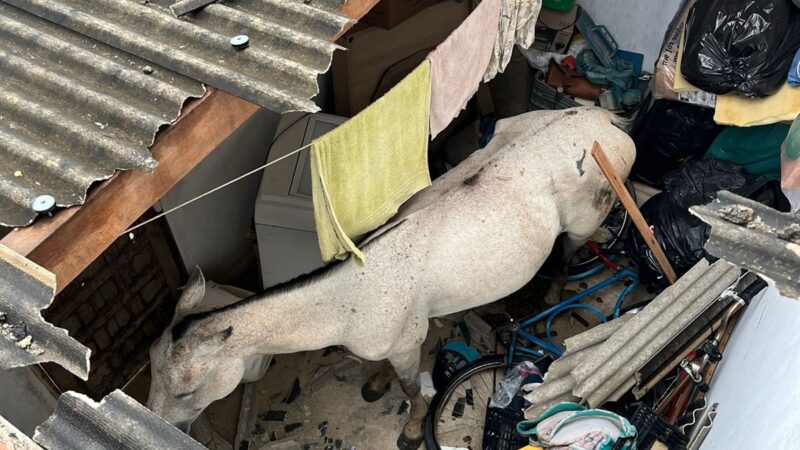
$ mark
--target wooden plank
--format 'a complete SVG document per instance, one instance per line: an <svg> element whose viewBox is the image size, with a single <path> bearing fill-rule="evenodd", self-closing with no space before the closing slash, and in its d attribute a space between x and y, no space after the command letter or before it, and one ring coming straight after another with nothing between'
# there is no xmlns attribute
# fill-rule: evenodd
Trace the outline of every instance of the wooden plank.
<svg viewBox="0 0 800 450"><path fill-rule="evenodd" d="M662 271L665 275L671 284L677 282L677 277L666 256L654 236L632 197L615 171L613 167L599 143L595 141L592 148L592 155L611 185L616 194L627 211L634 224L653 254Z"/></svg>
<svg viewBox="0 0 800 450"><path fill-rule="evenodd" d="M84 205L61 210L52 217L42 217L33 225L13 231L3 238L0 243L32 260L57 275L57 293L71 282L125 230L225 140L232 133L258 110L258 106L211 87L204 97L189 104L176 122L159 136L151 151L158 164L155 170L150 173L136 170L121 172L93 189ZM336 39L374 6L379 0L349 0L341 11L353 20Z"/></svg>

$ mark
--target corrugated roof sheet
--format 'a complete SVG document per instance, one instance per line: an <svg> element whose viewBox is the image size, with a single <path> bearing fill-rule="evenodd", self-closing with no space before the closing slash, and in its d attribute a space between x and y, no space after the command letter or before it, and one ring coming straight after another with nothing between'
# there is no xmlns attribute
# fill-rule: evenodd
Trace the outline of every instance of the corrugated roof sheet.
<svg viewBox="0 0 800 450"><path fill-rule="evenodd" d="M181 449L202 450L204 447L120 391L116 390L97 403L85 395L70 391L63 394L60 398L55 411L47 421L36 429L33 440L47 449L70 450L104 450L108 449L123 450L146 450Z"/></svg>
<svg viewBox="0 0 800 450"><path fill-rule="evenodd" d="M738 268L724 261L719 261L709 266L708 261L702 260L675 283L664 291L640 312L623 322L617 320L564 341L568 350L562 358L563 362L555 362L548 372L544 383L525 397L534 405L526 411L526 418L535 418L548 407L560 401L585 401L592 407L597 407L607 400L615 400L635 385L634 373L676 336L738 279L740 272Z"/></svg>
<svg viewBox="0 0 800 450"><path fill-rule="evenodd" d="M108 178L118 169L151 169L156 165L148 150L158 130L176 119L187 98L201 96L204 91L202 84L44 20L0 1L0 224L8 226L25 226L37 216L31 206L35 198L44 194L53 196L58 207L84 203L87 189L92 182Z"/></svg>
<svg viewBox="0 0 800 450"><path fill-rule="evenodd" d="M66 27L277 112L300 111L318 111L317 106L310 99L318 93L317 76L328 70L333 52L338 46L331 41L351 20L337 12L344 0L241 0L216 2L179 18L168 8L175 0L1 0ZM249 36L249 48L238 50L231 45L230 39L239 35Z"/></svg>
<svg viewBox="0 0 800 450"><path fill-rule="evenodd" d="M712 226L711 236L704 248L711 254L754 271L773 281L781 294L785 296L800 299L800 215L780 212L754 201L722 190L715 200L707 205L691 207L690 212Z"/></svg>
<svg viewBox="0 0 800 450"><path fill-rule="evenodd" d="M0 368L7 369L45 362L55 362L84 380L88 379L90 350L69 336L67 331L54 326L43 319L40 312L52 303L55 291L56 276L0 244Z"/></svg>

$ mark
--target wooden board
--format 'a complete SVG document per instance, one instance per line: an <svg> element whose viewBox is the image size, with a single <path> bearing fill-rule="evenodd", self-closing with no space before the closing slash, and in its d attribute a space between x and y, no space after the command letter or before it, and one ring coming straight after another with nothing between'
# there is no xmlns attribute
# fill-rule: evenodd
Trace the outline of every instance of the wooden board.
<svg viewBox="0 0 800 450"><path fill-rule="evenodd" d="M52 217L42 217L33 225L13 231L0 241L4 245L39 264L56 275L58 293L71 282L123 232L258 110L258 106L210 87L205 96L188 105L175 123L159 135L151 151L158 164L155 170L149 173L137 170L118 172L114 177L94 188L84 204L59 211ZM379 0L349 0L341 11L356 22L372 8ZM340 35L350 28L351 22Z"/></svg>
<svg viewBox="0 0 800 450"><path fill-rule="evenodd" d="M671 284L677 282L677 277L666 256L654 236L632 197L626 188L623 182L615 172L613 166L608 159L599 143L595 141L592 148L592 155L611 185L617 196L627 211L629 216L651 251L665 276Z"/></svg>

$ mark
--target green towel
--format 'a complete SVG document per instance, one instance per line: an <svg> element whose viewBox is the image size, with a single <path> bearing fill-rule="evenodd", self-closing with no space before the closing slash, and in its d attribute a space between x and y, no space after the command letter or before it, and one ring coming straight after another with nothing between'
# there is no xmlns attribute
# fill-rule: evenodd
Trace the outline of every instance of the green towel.
<svg viewBox="0 0 800 450"><path fill-rule="evenodd" d="M326 262L336 259L345 260L351 252L358 263L364 265L364 255L353 242L380 226L397 213L399 206L420 190L431 184L427 161L428 131L430 104L430 62L426 60L391 90L356 116L313 142L311 154L312 188L315 219L322 259Z"/></svg>

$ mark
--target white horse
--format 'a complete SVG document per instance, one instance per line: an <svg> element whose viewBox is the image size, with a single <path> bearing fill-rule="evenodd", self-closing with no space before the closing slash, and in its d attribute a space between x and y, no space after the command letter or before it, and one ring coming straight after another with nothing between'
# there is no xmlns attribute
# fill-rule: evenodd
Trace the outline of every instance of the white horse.
<svg viewBox="0 0 800 450"><path fill-rule="evenodd" d="M411 402L411 414L398 441L399 448L416 448L422 440L421 424L427 409L418 389L419 348L426 336L430 318L462 311L495 301L519 289L529 281L548 257L558 236L564 233L564 260L599 227L611 208L614 196L611 187L590 155L593 141L601 143L619 176L626 179L635 157L635 146L627 134L619 129L616 116L597 108L580 108L561 111L533 112L499 121L492 141L408 202L395 220L378 230L362 244L367 264L361 268L350 259L270 289L229 306L200 313L192 310L205 294L202 276L197 270L179 300L175 320L151 348L152 382L148 404L157 414L184 430L212 402L229 394L241 381L244 357L255 354L282 354L342 345L366 360L389 360ZM364 390L365 397L374 400L385 392L386 379L374 378ZM559 295L564 280L558 276L551 297Z"/></svg>

